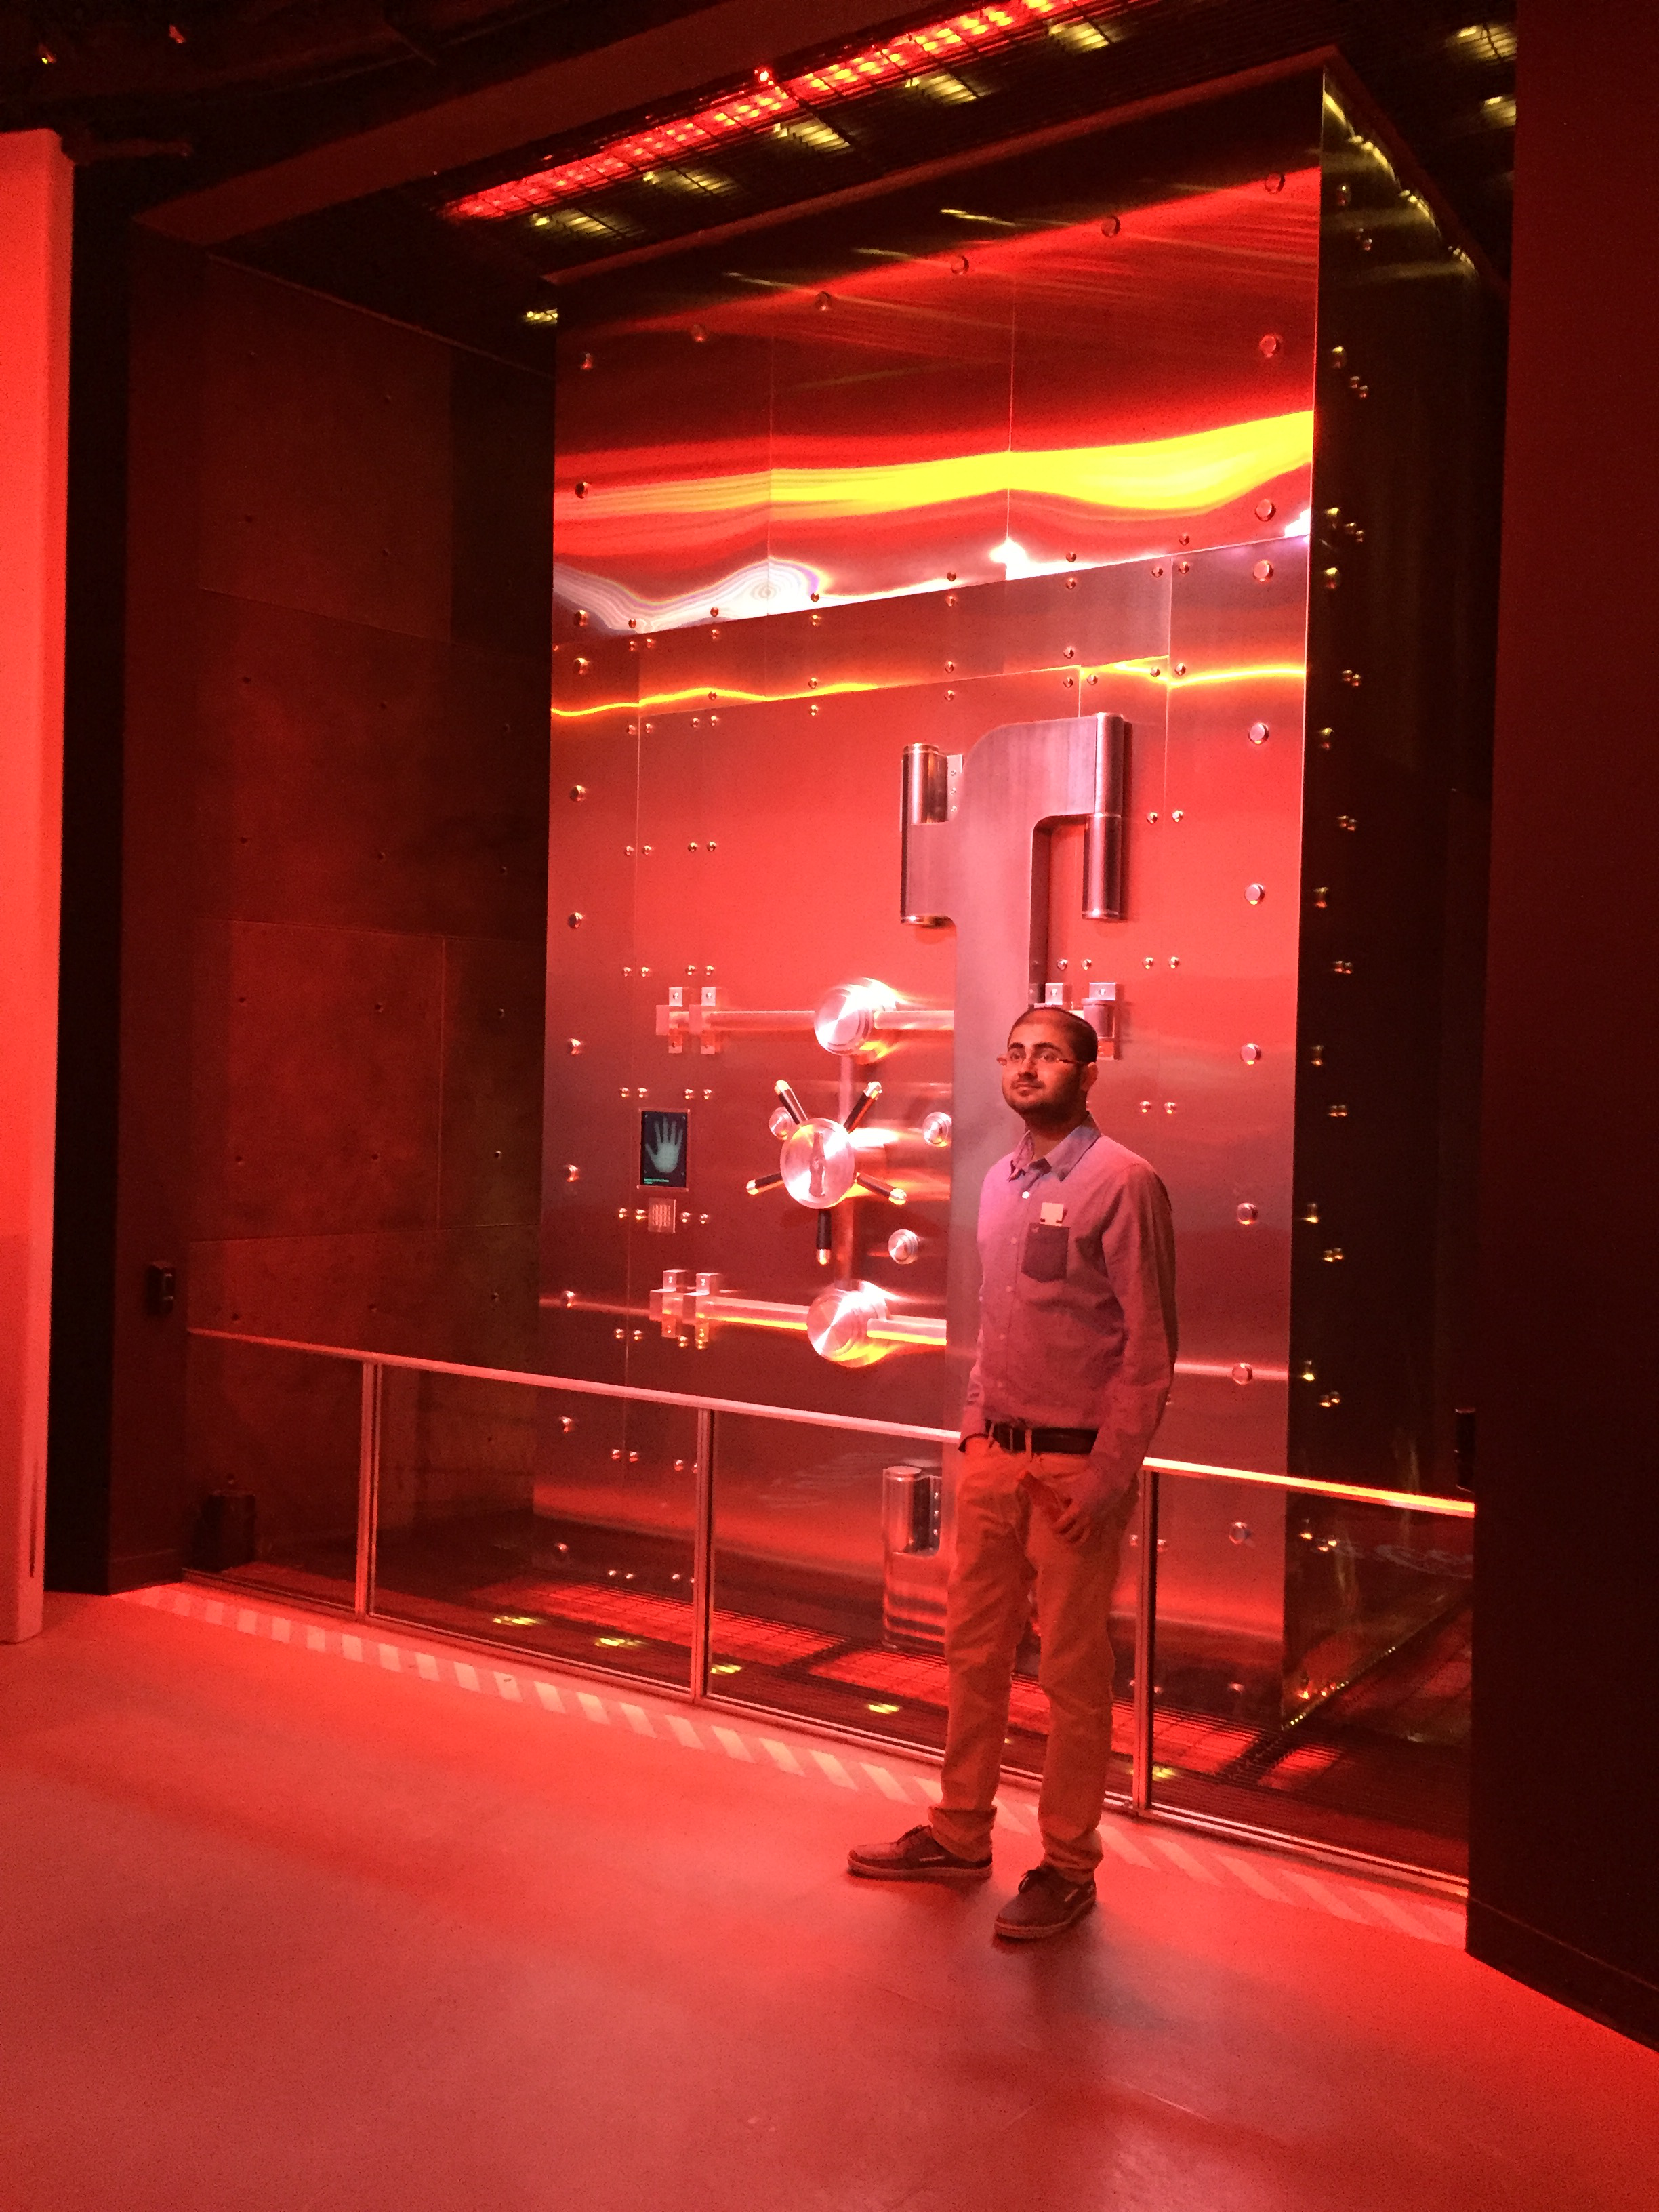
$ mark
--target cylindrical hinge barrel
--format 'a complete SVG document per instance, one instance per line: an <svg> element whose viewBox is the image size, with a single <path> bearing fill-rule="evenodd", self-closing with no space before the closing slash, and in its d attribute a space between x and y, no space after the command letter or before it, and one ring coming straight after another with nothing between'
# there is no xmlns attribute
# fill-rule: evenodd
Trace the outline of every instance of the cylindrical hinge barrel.
<svg viewBox="0 0 1659 2212"><path fill-rule="evenodd" d="M949 768L946 756L934 746L915 742L905 747L902 757L902 831L901 920L906 922L932 923L942 918L921 910L912 884L912 830L921 825L945 823L949 818Z"/></svg>
<svg viewBox="0 0 1659 2212"><path fill-rule="evenodd" d="M1094 805L1085 823L1082 912L1085 919L1121 920L1122 907L1125 723L1121 716L1103 714L1097 717Z"/></svg>

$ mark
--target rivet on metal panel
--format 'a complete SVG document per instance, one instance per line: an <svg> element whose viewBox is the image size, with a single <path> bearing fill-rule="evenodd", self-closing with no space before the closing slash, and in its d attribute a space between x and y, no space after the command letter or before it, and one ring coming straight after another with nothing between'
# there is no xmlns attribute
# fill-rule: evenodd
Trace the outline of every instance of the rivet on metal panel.
<svg viewBox="0 0 1659 2212"><path fill-rule="evenodd" d="M1189 560L1183 559L1176 562L1176 573L1180 574L1190 574L1191 563Z"/></svg>
<svg viewBox="0 0 1659 2212"><path fill-rule="evenodd" d="M635 1450L629 1450L627 1455L629 1464L638 1464L640 1454ZM636 1338L639 1335L640 1332L635 1332Z"/></svg>
<svg viewBox="0 0 1659 2212"><path fill-rule="evenodd" d="M610 1456L613 1462L620 1462L623 1457L623 1452L621 1447L611 1449Z"/></svg>
<svg viewBox="0 0 1659 2212"><path fill-rule="evenodd" d="M1322 1066L1324 1063L1324 1048L1322 1044L1315 1043L1309 1048L1308 1064L1316 1067Z"/></svg>
<svg viewBox="0 0 1659 2212"><path fill-rule="evenodd" d="M1346 365L1346 347L1339 343L1330 348L1328 358L1331 368L1339 373L1345 369Z"/></svg>
<svg viewBox="0 0 1659 2212"><path fill-rule="evenodd" d="M1356 375L1349 378L1349 389L1358 398L1364 399L1369 397L1369 385Z"/></svg>
<svg viewBox="0 0 1659 2212"><path fill-rule="evenodd" d="M1258 906L1266 897L1266 887L1259 883L1253 883L1246 886L1244 896L1248 903Z"/></svg>
<svg viewBox="0 0 1659 2212"><path fill-rule="evenodd" d="M1234 1545L1242 1546L1253 1541L1253 1532L1249 1524L1241 1521L1231 1523L1229 1528L1229 1539Z"/></svg>
<svg viewBox="0 0 1659 2212"><path fill-rule="evenodd" d="M958 254L950 258L950 266L953 273L960 274L968 273L969 267L968 256Z"/></svg>
<svg viewBox="0 0 1659 2212"><path fill-rule="evenodd" d="M687 845L688 853L696 854L699 848L696 841L690 841Z"/></svg>
<svg viewBox="0 0 1659 2212"><path fill-rule="evenodd" d="M580 784L571 786L568 795L571 801L580 803L586 797L586 787Z"/></svg>
<svg viewBox="0 0 1659 2212"><path fill-rule="evenodd" d="M560 1419L561 1427L563 1433L568 1434L571 1433L575 1425L575 1418L569 1415L561 1415ZM575 1293L568 1291L565 1295L567 1305L574 1303Z"/></svg>
<svg viewBox="0 0 1659 2212"><path fill-rule="evenodd" d="M567 926L573 930L578 928L585 918L580 912L573 911L567 917Z"/></svg>
<svg viewBox="0 0 1659 2212"><path fill-rule="evenodd" d="M833 305L832 295L826 291L818 293L814 302L817 310L820 312L828 311Z"/></svg>
<svg viewBox="0 0 1659 2212"><path fill-rule="evenodd" d="M1278 193L1284 189L1285 179L1284 173L1274 173L1264 179L1264 190L1270 193Z"/></svg>
<svg viewBox="0 0 1659 2212"><path fill-rule="evenodd" d="M626 1221L628 1218L628 1209L624 1207L619 1207L617 1212L617 1217L620 1221Z"/></svg>
<svg viewBox="0 0 1659 2212"><path fill-rule="evenodd" d="M700 325L692 325L690 330L689 334L692 342L700 344L706 342L707 335L706 329Z"/></svg>
<svg viewBox="0 0 1659 2212"><path fill-rule="evenodd" d="M1344 684L1350 688L1357 690L1362 687L1363 677L1359 672L1346 668L1340 672L1340 679Z"/></svg>
<svg viewBox="0 0 1659 2212"><path fill-rule="evenodd" d="M1327 752L1331 750L1334 733L1331 727L1327 726L1320 728L1316 733L1316 746L1319 750Z"/></svg>
<svg viewBox="0 0 1659 2212"><path fill-rule="evenodd" d="M706 1212L698 1215L699 1225L707 1225L710 1218Z"/></svg>
<svg viewBox="0 0 1659 2212"><path fill-rule="evenodd" d="M1352 975L1353 969L1352 962L1340 960L1332 963L1332 974L1339 975Z"/></svg>
<svg viewBox="0 0 1659 2212"><path fill-rule="evenodd" d="M1076 678L1074 675L1066 675L1063 679L1063 688L1076 688Z"/></svg>
<svg viewBox="0 0 1659 2212"><path fill-rule="evenodd" d="M1258 341L1258 349L1263 358L1270 360L1278 356L1283 349L1283 341L1279 334L1269 332L1263 335Z"/></svg>
<svg viewBox="0 0 1659 2212"><path fill-rule="evenodd" d="M1139 1110L1144 1114L1149 1114L1152 1109L1153 1102L1150 1100L1141 1100L1139 1103Z"/></svg>
<svg viewBox="0 0 1659 2212"><path fill-rule="evenodd" d="M702 1096L705 1102L711 1101L714 1096L713 1088L704 1088Z"/></svg>
<svg viewBox="0 0 1659 2212"><path fill-rule="evenodd" d="M571 1056L580 1056L584 1049L584 1041L575 1037L571 1037L567 1040L567 1052Z"/></svg>
<svg viewBox="0 0 1659 2212"><path fill-rule="evenodd" d="M1247 1042L1240 1048L1240 1056L1245 1064L1254 1066L1261 1060L1261 1048L1255 1042Z"/></svg>
<svg viewBox="0 0 1659 2212"><path fill-rule="evenodd" d="M954 583L957 580L957 572L948 570L945 574L945 581Z"/></svg>
<svg viewBox="0 0 1659 2212"><path fill-rule="evenodd" d="M1350 187L1346 184L1340 184L1336 186L1334 195L1334 204L1339 208L1345 208L1350 204L1351 196Z"/></svg>
<svg viewBox="0 0 1659 2212"><path fill-rule="evenodd" d="M641 965L639 971L641 978L648 978L651 972L650 968L646 965ZM644 1095L641 1091L641 1096Z"/></svg>
<svg viewBox="0 0 1659 2212"><path fill-rule="evenodd" d="M1240 1225L1248 1226L1254 1224L1258 1217L1258 1209L1252 1202L1243 1202L1236 1208L1236 1217Z"/></svg>
<svg viewBox="0 0 1659 2212"><path fill-rule="evenodd" d="M1328 1118L1338 1119L1347 1118L1349 1110L1346 1103L1332 1103L1327 1109Z"/></svg>
<svg viewBox="0 0 1659 2212"><path fill-rule="evenodd" d="M1356 246L1360 252L1366 252L1372 251L1375 242L1372 234L1367 232L1360 232L1356 238Z"/></svg>
<svg viewBox="0 0 1659 2212"><path fill-rule="evenodd" d="M953 689L947 689L945 695L946 702L954 702L957 695ZM811 711L815 714L818 712L815 706Z"/></svg>
<svg viewBox="0 0 1659 2212"><path fill-rule="evenodd" d="M715 841L710 839L706 842L706 851L712 854L717 850Z"/></svg>
<svg viewBox="0 0 1659 2212"><path fill-rule="evenodd" d="M1320 885L1314 887L1311 902L1313 908L1324 911L1328 906L1328 886Z"/></svg>
<svg viewBox="0 0 1659 2212"><path fill-rule="evenodd" d="M614 1335L617 1340L625 1340L626 1332L623 1328L617 1327L614 1331Z"/></svg>
<svg viewBox="0 0 1659 2212"><path fill-rule="evenodd" d="M1236 1364L1231 1371L1231 1376L1236 1384L1244 1385L1253 1380L1253 1368L1247 1362Z"/></svg>
<svg viewBox="0 0 1659 2212"><path fill-rule="evenodd" d="M579 367L581 371L591 371L594 365L594 358L591 352L586 352L580 356Z"/></svg>
<svg viewBox="0 0 1659 2212"><path fill-rule="evenodd" d="M1169 959L1169 964L1171 969L1177 969L1181 963L1181 957L1177 955L1171 955Z"/></svg>
<svg viewBox="0 0 1659 2212"><path fill-rule="evenodd" d="M957 605L959 595L955 592L947 592L945 599L945 606L952 608ZM814 617L815 622L819 618Z"/></svg>
<svg viewBox="0 0 1659 2212"><path fill-rule="evenodd" d="M1152 574L1156 578L1161 578L1164 573L1164 563L1154 563L1152 567Z"/></svg>
<svg viewBox="0 0 1659 2212"><path fill-rule="evenodd" d="M1304 1224L1317 1224L1320 1220L1320 1208L1317 1201L1311 1200L1304 1200L1298 1217Z"/></svg>
<svg viewBox="0 0 1659 2212"><path fill-rule="evenodd" d="M1158 815L1156 810L1152 810L1147 812L1146 818L1149 824L1156 824L1158 819ZM1149 966L1152 964L1149 957L1146 964Z"/></svg>
<svg viewBox="0 0 1659 2212"><path fill-rule="evenodd" d="M1188 532L1181 532L1177 537L1177 544L1182 546L1189 545L1191 540L1191 533Z"/></svg>
<svg viewBox="0 0 1659 2212"><path fill-rule="evenodd" d="M1076 650L1074 647L1068 646L1063 649L1063 658L1068 660L1074 660L1076 657ZM954 668L954 664L947 663L947 669Z"/></svg>
<svg viewBox="0 0 1659 2212"><path fill-rule="evenodd" d="M1322 1408L1328 1409L1334 1408L1340 1404L1340 1394L1331 1392L1322 1395L1318 1402Z"/></svg>
<svg viewBox="0 0 1659 2212"><path fill-rule="evenodd" d="M644 1223L647 1218L647 1209L641 1207L635 1210L634 1218L636 1223Z"/></svg>
<svg viewBox="0 0 1659 2212"><path fill-rule="evenodd" d="M1179 808L1171 810L1170 821L1175 823L1180 823L1185 817L1185 810Z"/></svg>
<svg viewBox="0 0 1659 2212"><path fill-rule="evenodd" d="M590 488L588 483L585 480L578 480L574 486L574 495L579 498L585 498L587 495Z"/></svg>
<svg viewBox="0 0 1659 2212"><path fill-rule="evenodd" d="M580 1180L581 1171L579 1164L568 1163L565 1170L567 1182L574 1183Z"/></svg>
<svg viewBox="0 0 1659 2212"><path fill-rule="evenodd" d="M1164 1110L1167 1115L1173 1115L1177 1110L1176 1101L1170 1100L1164 1102Z"/></svg>
<svg viewBox="0 0 1659 2212"><path fill-rule="evenodd" d="M1269 726L1264 722L1258 721L1251 724L1246 732L1249 744L1259 746L1266 743L1270 734Z"/></svg>
<svg viewBox="0 0 1659 2212"><path fill-rule="evenodd" d="M641 1341L643 1337L643 1330L635 1328L632 1333L633 1340L636 1342Z"/></svg>
<svg viewBox="0 0 1659 2212"><path fill-rule="evenodd" d="M1263 559L1255 562L1252 571L1254 578L1260 583L1265 583L1272 579L1274 573L1273 564L1269 561Z"/></svg>
<svg viewBox="0 0 1659 2212"><path fill-rule="evenodd" d="M1276 512L1276 504L1272 499L1265 497L1255 503L1255 512L1257 518L1263 520L1271 520Z"/></svg>
<svg viewBox="0 0 1659 2212"><path fill-rule="evenodd" d="M1150 970L1155 964L1155 960L1153 956L1148 955L1144 957L1144 966Z"/></svg>
<svg viewBox="0 0 1659 2212"><path fill-rule="evenodd" d="M1325 568L1322 573L1322 582L1326 590L1334 590L1340 587L1340 573L1339 568L1334 566Z"/></svg>
<svg viewBox="0 0 1659 2212"><path fill-rule="evenodd" d="M1120 233L1121 226L1120 218L1113 214L1103 218L1099 225L1102 236L1109 238L1116 235Z"/></svg>
<svg viewBox="0 0 1659 2212"><path fill-rule="evenodd" d="M1341 1262L1345 1256L1343 1249L1340 1246L1334 1246L1325 1249L1322 1256L1324 1262L1334 1264Z"/></svg>
<svg viewBox="0 0 1659 2212"><path fill-rule="evenodd" d="M1078 558L1076 551L1068 551L1065 557L1068 563L1075 563ZM1071 582L1068 579L1068 586Z"/></svg>

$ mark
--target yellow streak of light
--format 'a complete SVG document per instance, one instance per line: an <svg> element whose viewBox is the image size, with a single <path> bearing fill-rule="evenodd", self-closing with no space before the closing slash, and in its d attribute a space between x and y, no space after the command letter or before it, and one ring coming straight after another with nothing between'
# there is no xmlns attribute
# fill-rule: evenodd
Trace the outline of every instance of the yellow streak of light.
<svg viewBox="0 0 1659 2212"><path fill-rule="evenodd" d="M926 460L819 468L779 467L720 476L587 487L579 502L572 490L556 495L555 514L568 524L736 512L768 505L797 520L869 518L1012 492L1133 514L1206 510L1310 461L1313 413L1304 410L1163 439L1021 453L1005 450Z"/></svg>
<svg viewBox="0 0 1659 2212"><path fill-rule="evenodd" d="M611 714L663 712L699 702L712 711L746 705L779 703L911 687L900 684L886 686L850 680L824 683L813 689L763 693L739 690L720 690L711 702L706 684L644 696L637 701L608 700L580 708L555 705L550 711L555 726ZM1201 671L1179 676L1145 658L1083 667L1082 673L1136 675L1182 689L1261 680L1304 681L1307 669L1302 663L1257 664ZM958 688L969 694L975 683L999 682L1025 676L1073 672L1063 662L1054 665L960 679Z"/></svg>

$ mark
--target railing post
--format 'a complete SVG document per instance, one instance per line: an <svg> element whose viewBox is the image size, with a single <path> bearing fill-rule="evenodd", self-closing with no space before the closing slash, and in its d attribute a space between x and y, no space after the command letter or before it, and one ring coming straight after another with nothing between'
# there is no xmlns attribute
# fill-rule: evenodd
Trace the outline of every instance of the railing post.
<svg viewBox="0 0 1659 2212"><path fill-rule="evenodd" d="M1155 1715L1154 1695L1160 1472L1152 1465L1142 1465L1137 1527L1139 1553L1138 1605L1135 1628L1133 1699L1133 1735L1131 1799L1133 1812L1146 1814L1152 1808Z"/></svg>
<svg viewBox="0 0 1659 2212"><path fill-rule="evenodd" d="M697 1411L696 1436L692 1635L690 1687L693 1698L701 1699L708 1693L713 1598L714 1416L707 1408Z"/></svg>
<svg viewBox="0 0 1659 2212"><path fill-rule="evenodd" d="M373 1609L374 1597L374 1561L378 1518L384 1368L378 1362L366 1359L362 1364L362 1380L354 1606L357 1616L364 1617Z"/></svg>

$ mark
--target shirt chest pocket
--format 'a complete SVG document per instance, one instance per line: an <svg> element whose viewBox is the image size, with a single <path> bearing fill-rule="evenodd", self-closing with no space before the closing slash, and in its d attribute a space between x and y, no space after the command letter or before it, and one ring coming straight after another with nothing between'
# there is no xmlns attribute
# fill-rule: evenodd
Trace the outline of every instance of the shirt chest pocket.
<svg viewBox="0 0 1659 2212"><path fill-rule="evenodd" d="M1027 1228L1023 1246L1020 1273L1031 1280L1046 1282L1063 1280L1067 1273L1070 1240L1067 1228L1062 1224L1047 1224L1032 1222Z"/></svg>

